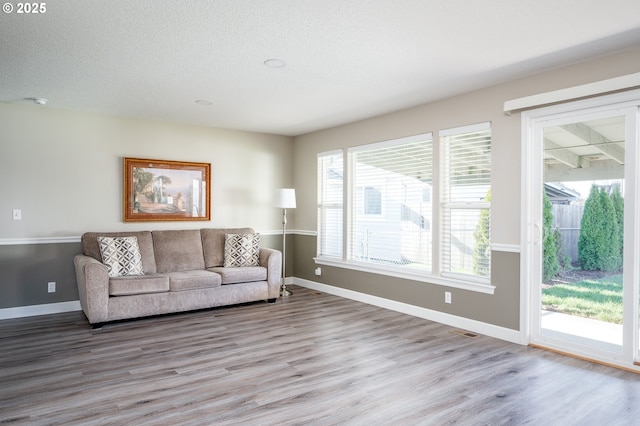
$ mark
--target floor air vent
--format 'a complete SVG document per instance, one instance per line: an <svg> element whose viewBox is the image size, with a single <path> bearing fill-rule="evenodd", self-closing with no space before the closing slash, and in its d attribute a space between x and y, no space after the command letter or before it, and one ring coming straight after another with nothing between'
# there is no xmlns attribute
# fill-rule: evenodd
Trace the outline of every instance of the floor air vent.
<svg viewBox="0 0 640 426"><path fill-rule="evenodd" d="M468 331L456 329L454 330L450 330L449 333L450 333L467 337L471 338L475 338L479 335Z"/></svg>

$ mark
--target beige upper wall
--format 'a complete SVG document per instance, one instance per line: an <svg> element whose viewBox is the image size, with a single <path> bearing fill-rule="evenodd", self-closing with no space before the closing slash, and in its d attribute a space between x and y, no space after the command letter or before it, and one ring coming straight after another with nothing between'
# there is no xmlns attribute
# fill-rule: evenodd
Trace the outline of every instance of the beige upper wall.
<svg viewBox="0 0 640 426"><path fill-rule="evenodd" d="M428 132L437 132L442 129L488 121L492 122L493 143L492 148L493 169L492 186L492 243L498 244L520 245L520 162L521 118L519 113L508 116L503 113L503 106L505 101L539 93L570 87L640 71L640 47L635 49L600 58L482 90L370 119L301 136L295 138L294 172L299 201L295 214L295 229L316 231L316 184L316 153Z"/></svg>
<svg viewBox="0 0 640 426"><path fill-rule="evenodd" d="M76 236L88 230L163 229L250 226L262 231L277 231L281 225L281 211L272 207L272 195L275 187L292 186L292 138L287 137L124 118L27 105L0 104L0 239L41 237ZM122 157L130 157L205 162L212 164L212 221L206 222L122 223ZM13 208L22 209L22 221L12 221Z"/></svg>
<svg viewBox="0 0 640 426"><path fill-rule="evenodd" d="M253 133L123 118L30 105L0 104L0 239L60 236L76 236L87 230L162 229L208 226L250 226L263 231L280 229L281 212L270 206L273 188L296 185L299 207L289 213L289 228L316 231L316 153L324 151L484 121L493 121L494 146L493 243L519 244L520 176L520 115L505 116L502 111L504 101L524 96L568 87L640 71L640 47L633 50L441 101L295 138ZM123 156L206 162L212 163L212 222L148 223L122 223L122 160ZM12 208L22 208L23 220L18 222L11 220Z"/></svg>

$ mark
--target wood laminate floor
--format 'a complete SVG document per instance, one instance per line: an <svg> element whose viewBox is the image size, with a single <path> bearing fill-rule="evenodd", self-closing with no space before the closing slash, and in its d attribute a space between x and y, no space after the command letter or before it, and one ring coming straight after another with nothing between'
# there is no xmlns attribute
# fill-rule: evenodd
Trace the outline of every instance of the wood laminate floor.
<svg viewBox="0 0 640 426"><path fill-rule="evenodd" d="M640 375L484 336L472 338L452 333L452 327L292 285L294 295L275 304L260 303L116 323L92 331L81 312L0 321L0 424L67 425L286 425L295 424L336 425L635 425L640 424Z"/></svg>

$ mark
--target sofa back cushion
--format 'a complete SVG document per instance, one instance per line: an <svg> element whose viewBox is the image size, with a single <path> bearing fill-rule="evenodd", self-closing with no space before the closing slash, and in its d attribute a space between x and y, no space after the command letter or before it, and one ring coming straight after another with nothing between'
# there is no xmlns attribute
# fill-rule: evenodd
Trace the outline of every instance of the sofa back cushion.
<svg viewBox="0 0 640 426"><path fill-rule="evenodd" d="M201 270L205 269L205 264L203 254L203 249L200 230L165 230L163 231L153 231L152 235L156 264L158 273L173 272L192 270Z"/></svg>
<svg viewBox="0 0 640 426"><path fill-rule="evenodd" d="M224 265L225 249L225 234L252 234L256 232L251 228L208 228L206 229L201 229L202 243L204 254L204 259L206 268L221 267Z"/></svg>
<svg viewBox="0 0 640 426"><path fill-rule="evenodd" d="M137 232L87 232L82 235L81 240L83 254L92 257L101 262L103 261L97 238L98 236L113 237L111 238L133 236L137 238L139 248L142 260L142 266L145 273L155 273L157 272L152 235L150 231L141 231Z"/></svg>

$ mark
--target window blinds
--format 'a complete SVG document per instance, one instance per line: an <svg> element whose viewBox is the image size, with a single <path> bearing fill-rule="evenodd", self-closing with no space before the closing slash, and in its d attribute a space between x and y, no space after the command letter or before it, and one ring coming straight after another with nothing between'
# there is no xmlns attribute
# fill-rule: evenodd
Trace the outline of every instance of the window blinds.
<svg viewBox="0 0 640 426"><path fill-rule="evenodd" d="M428 133L381 143L356 147L349 150L352 175L351 193L352 197L350 220L350 259L386 265L412 265L431 270L431 199L430 195L432 187L432 135Z"/></svg>
<svg viewBox="0 0 640 426"><path fill-rule="evenodd" d="M465 274L488 278L490 274L490 200L491 178L491 133L490 122L477 125L451 129L440 132L443 153L442 230L442 272Z"/></svg>
<svg viewBox="0 0 640 426"><path fill-rule="evenodd" d="M318 185L318 256L342 259L343 255L343 194L344 178L343 155L342 151L333 151L319 154L317 167L318 175L317 181Z"/></svg>

